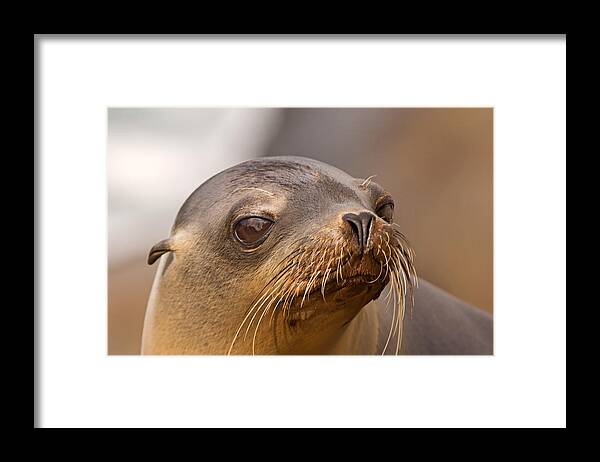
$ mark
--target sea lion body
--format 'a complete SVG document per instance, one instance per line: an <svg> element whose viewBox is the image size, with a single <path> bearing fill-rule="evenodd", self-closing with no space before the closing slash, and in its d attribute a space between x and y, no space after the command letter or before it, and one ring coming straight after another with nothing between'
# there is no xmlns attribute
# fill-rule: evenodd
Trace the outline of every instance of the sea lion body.
<svg viewBox="0 0 600 462"><path fill-rule="evenodd" d="M160 260L146 311L142 343L143 354L491 354L491 318L423 281L417 288L412 249L389 215L391 200L381 187L369 179L356 179L333 167L311 159L292 157L274 157L244 162L214 176L198 188L181 207L169 236L150 251L149 263ZM414 291L414 308L405 311L404 300ZM264 232L255 243L244 242L240 235L253 237Z"/></svg>

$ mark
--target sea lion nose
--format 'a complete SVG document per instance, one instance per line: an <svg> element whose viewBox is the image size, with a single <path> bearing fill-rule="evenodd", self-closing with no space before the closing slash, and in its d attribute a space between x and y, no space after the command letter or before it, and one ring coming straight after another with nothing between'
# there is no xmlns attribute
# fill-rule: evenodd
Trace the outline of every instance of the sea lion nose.
<svg viewBox="0 0 600 462"><path fill-rule="evenodd" d="M361 252L366 248L369 240L369 233L370 235L372 221L374 217L372 213L368 212L360 212L359 214L349 213L343 215L343 219L350 227L354 235L356 236L359 249Z"/></svg>

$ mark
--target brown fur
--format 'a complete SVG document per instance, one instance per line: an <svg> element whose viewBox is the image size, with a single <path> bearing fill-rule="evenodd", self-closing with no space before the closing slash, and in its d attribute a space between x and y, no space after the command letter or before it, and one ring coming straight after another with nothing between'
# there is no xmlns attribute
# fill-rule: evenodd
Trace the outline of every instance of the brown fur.
<svg viewBox="0 0 600 462"><path fill-rule="evenodd" d="M310 159L286 157L261 159L245 162L214 176L195 191L184 203L178 214L170 237L151 251L151 258L160 260L145 319L142 354L316 354L330 352L364 306L379 296L390 281L397 291L398 317L392 328L401 331L404 297L416 282L412 251L397 227L375 216L367 247L361 251L342 215L367 211L375 215L379 200L386 195L384 190L370 179L356 179L333 167ZM239 218L252 215L266 216L275 222L265 242L255 248L245 248L233 238L233 226ZM347 284L357 276L363 276L352 285Z"/></svg>

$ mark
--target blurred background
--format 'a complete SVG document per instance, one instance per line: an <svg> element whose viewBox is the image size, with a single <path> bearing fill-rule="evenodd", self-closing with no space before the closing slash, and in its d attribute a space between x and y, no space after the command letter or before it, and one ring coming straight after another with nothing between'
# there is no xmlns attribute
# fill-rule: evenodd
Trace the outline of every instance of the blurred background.
<svg viewBox="0 0 600 462"><path fill-rule="evenodd" d="M493 308L493 110L489 108L407 108L399 109L343 108L189 109L111 108L108 112L108 354L139 354L142 328L146 304L156 267L146 265L147 252L156 242L167 237L175 217L184 200L205 180L222 170L250 158L278 155L295 155L315 158L333 165L356 177L378 176L374 179L391 193L395 201L395 219L411 242L416 252L416 266L420 276L470 304L491 313Z"/></svg>

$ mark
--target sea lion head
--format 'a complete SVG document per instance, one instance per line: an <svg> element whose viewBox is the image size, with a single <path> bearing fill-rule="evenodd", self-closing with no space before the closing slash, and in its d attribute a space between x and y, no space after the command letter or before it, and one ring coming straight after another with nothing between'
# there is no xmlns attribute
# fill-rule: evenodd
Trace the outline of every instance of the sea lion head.
<svg viewBox="0 0 600 462"><path fill-rule="evenodd" d="M169 237L152 248L148 260L150 264L163 255L149 303L143 335L143 354L307 354L320 352L340 335L344 328L368 302L379 297L386 285L392 287L388 295L402 311L405 296L416 280L413 251L398 226L393 223L394 202L391 196L371 178L355 178L334 167L315 160L298 157L270 157L243 162L212 177L194 191L181 207Z"/></svg>

